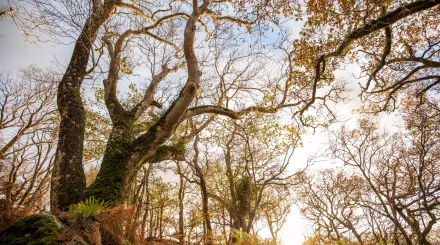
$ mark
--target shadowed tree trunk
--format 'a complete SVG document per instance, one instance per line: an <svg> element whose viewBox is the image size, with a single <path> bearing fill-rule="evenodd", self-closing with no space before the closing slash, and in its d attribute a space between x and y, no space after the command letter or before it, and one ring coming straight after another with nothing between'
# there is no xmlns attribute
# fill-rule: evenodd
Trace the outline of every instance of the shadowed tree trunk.
<svg viewBox="0 0 440 245"><path fill-rule="evenodd" d="M83 148L85 127L85 112L80 93L81 84L85 77L91 49L101 25L108 19L115 6L116 0L108 0L103 4L99 1L93 1L93 5L92 12L86 21L79 37L76 42L70 62L63 77L58 86L57 101L58 107L61 117L55 163L52 176L53 180L51 184L51 210L57 209L64 210L68 208L70 204L78 202L80 194L85 190L86 186L85 176L82 165Z"/></svg>

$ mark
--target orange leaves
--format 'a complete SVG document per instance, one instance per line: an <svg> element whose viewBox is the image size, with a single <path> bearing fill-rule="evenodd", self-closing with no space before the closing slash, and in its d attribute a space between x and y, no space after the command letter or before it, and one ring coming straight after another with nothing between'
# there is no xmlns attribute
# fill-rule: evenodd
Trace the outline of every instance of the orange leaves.
<svg viewBox="0 0 440 245"><path fill-rule="evenodd" d="M97 218L101 222L102 229L106 231L105 235L111 235L111 237L103 237L103 244L106 244L106 242L117 241L121 244L125 244L127 239L134 244L140 244L141 241L138 241L137 233L138 225L134 219L135 207L133 206L128 206L121 204L119 204L114 207L100 213Z"/></svg>

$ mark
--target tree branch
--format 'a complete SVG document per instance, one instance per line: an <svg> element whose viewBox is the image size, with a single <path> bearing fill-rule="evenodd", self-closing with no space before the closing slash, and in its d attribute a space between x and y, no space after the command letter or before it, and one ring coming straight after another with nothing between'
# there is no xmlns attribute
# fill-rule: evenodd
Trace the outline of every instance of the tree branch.
<svg viewBox="0 0 440 245"><path fill-rule="evenodd" d="M332 57L340 56L344 56L347 52L352 43L358 39L362 38L376 31L392 25L393 24L402 19L413 14L429 9L436 6L436 5L440 4L440 0L422 0L414 2L399 7L393 11L383 15L376 19L371 21L363 26L353 31L347 35L337 48L337 49L332 52L325 54L321 55L317 60L315 68L315 77L313 83L312 93L312 97L310 101L301 109L300 114L301 116L315 101L316 93L317 89L317 85L320 80L320 76L324 69L325 59Z"/></svg>
<svg viewBox="0 0 440 245"><path fill-rule="evenodd" d="M193 117L199 115L203 114L210 113L221 115L229 117L233 119L239 119L239 114L231 110L220 106L208 105L203 105L205 106L201 106L190 108L188 109L184 118L185 119Z"/></svg>
<svg viewBox="0 0 440 245"><path fill-rule="evenodd" d="M149 106L153 105L157 106L158 102L154 101L154 94L157 87L162 80L170 73L176 72L176 71L184 66L184 62L183 64L174 66L173 68L168 68L166 64L162 66L162 71L158 74L153 76L153 78L147 89L141 102L134 107L130 112L134 115L135 119L139 118L142 114Z"/></svg>
<svg viewBox="0 0 440 245"><path fill-rule="evenodd" d="M147 162L151 163L155 163L167 160L175 160L184 161L185 159L185 145L181 143L176 143L178 144L170 145L163 145L157 148L157 149L154 155L147 160Z"/></svg>

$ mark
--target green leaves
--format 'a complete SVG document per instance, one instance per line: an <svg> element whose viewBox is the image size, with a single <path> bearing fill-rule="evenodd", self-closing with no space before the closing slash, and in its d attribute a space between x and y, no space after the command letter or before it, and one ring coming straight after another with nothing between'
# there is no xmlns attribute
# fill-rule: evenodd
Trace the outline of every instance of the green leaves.
<svg viewBox="0 0 440 245"><path fill-rule="evenodd" d="M109 203L104 201L105 200L97 199L93 198L95 197L90 197L85 200L85 202L78 202L80 203L70 205L69 211L69 215L72 217L79 218L77 219L86 218L95 218L101 211L107 207L108 207Z"/></svg>

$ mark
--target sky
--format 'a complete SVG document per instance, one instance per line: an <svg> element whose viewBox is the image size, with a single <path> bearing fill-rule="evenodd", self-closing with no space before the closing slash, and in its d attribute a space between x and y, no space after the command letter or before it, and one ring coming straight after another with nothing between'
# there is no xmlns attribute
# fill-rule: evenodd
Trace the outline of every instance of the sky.
<svg viewBox="0 0 440 245"><path fill-rule="evenodd" d="M0 21L0 72L11 71L26 67L30 65L36 65L40 67L47 67L55 65L67 66L73 48L73 44L67 45L59 45L47 42L41 43L33 43L27 42L23 34L16 28L11 19L8 17ZM281 232L281 237L285 245L300 245L304 241L304 237L310 234L309 226L307 220L301 216L297 207L293 205L289 216ZM303 136L303 141L304 147L296 150L292 158L293 164L290 164L289 172L293 172L297 169L305 165L307 158L318 151L325 149L325 133L319 130L315 134L311 134ZM344 115L346 119L349 119L349 123L355 122L356 115L352 114L352 110L360 106L360 102L356 96L356 91L351 94L352 99L349 104L339 104L336 109L339 114ZM336 72L338 77L351 80L350 87L355 88L357 84L352 75L360 70L354 65L349 65ZM381 115L380 125L395 125L399 124L398 117L386 115ZM267 230L262 232L262 237L269 237L270 233ZM325 167L325 163L319 163L323 166L314 166L318 168Z"/></svg>

